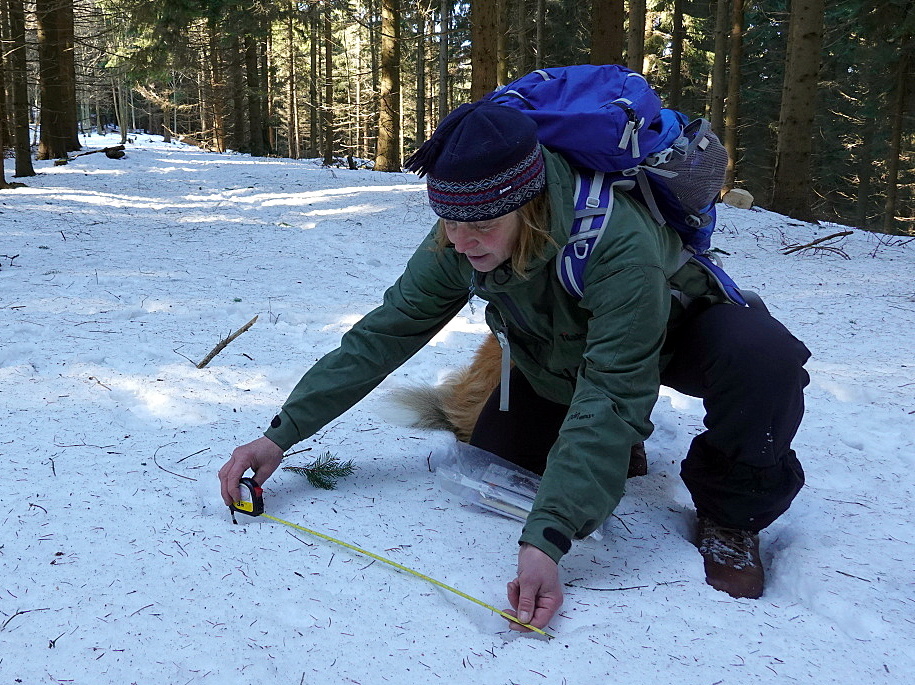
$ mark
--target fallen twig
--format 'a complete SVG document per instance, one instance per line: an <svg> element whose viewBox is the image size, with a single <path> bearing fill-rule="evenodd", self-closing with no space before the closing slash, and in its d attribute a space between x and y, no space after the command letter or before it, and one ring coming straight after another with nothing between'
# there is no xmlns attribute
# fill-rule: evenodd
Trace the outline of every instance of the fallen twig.
<svg viewBox="0 0 915 685"><path fill-rule="evenodd" d="M246 331L257 321L259 315L257 315L243 326L226 338L220 341L213 349L197 366L198 369L202 369L218 354L229 344Z"/></svg>
<svg viewBox="0 0 915 685"><path fill-rule="evenodd" d="M838 248L833 246L823 246L822 243L835 239L854 234L853 231L849 231L838 232L803 245L797 244L789 245L782 249L782 254L787 255L811 248L830 251L839 254L846 259L851 259L848 255Z"/></svg>
<svg viewBox="0 0 915 685"><path fill-rule="evenodd" d="M580 585L574 585L569 583L565 583L566 587L571 587L595 591L623 591L639 589L645 589L650 587L649 585L633 586L629 587L611 588L601 588L591 587Z"/></svg>
<svg viewBox="0 0 915 685"><path fill-rule="evenodd" d="M158 451L164 447L169 445L164 445L157 448L153 455L152 459L155 465L160 469L172 475L194 481L198 480L197 479L180 474L176 473L165 468L158 464L156 456ZM176 444L174 443L168 443L171 444Z"/></svg>
<svg viewBox="0 0 915 685"><path fill-rule="evenodd" d="M176 463L180 463L187 459L191 457L209 450L211 448L207 447L197 451L182 458L177 461Z"/></svg>
<svg viewBox="0 0 915 685"><path fill-rule="evenodd" d="M37 611L43 611L50 610L50 608L40 608L42 609L22 610L18 610L8 618L4 622L0 627L0 631L3 631L12 620L18 616Z"/></svg>

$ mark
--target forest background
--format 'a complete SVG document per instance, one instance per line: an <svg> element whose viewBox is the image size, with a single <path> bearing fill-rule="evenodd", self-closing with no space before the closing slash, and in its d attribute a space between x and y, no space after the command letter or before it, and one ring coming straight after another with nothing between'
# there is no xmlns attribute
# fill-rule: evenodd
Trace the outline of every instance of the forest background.
<svg viewBox="0 0 915 685"><path fill-rule="evenodd" d="M710 119L732 155L726 188L747 188L767 208L803 220L833 221L888 233L915 235L915 172L912 154L912 56L915 45L915 0L593 0L584 3L567 0L230 0L0 0L0 187L8 186L2 158L14 156L16 178L33 175L32 159L64 159L81 148L80 133L117 129L126 144L133 130L176 137L214 151L234 150L257 156L322 157L325 164L399 172L404 156L420 145L448 111L536 68L586 63L621 63L645 74L670 107Z"/></svg>

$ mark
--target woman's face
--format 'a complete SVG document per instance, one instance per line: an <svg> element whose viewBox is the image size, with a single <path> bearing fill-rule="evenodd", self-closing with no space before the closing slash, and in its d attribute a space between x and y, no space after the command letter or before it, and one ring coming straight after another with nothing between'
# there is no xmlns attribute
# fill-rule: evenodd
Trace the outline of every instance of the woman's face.
<svg viewBox="0 0 915 685"><path fill-rule="evenodd" d="M449 241L453 243L456 251L465 255L476 270L482 272L490 272L511 257L518 243L521 225L517 210L492 220L473 222L459 222L442 219L444 230Z"/></svg>

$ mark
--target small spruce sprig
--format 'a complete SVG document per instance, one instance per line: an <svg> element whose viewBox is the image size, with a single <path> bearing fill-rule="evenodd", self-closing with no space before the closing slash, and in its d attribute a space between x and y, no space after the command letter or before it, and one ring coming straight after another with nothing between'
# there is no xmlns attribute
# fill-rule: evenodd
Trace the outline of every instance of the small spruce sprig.
<svg viewBox="0 0 915 685"><path fill-rule="evenodd" d="M305 476L311 485L320 489L331 490L336 488L338 480L352 474L356 470L352 460L342 462L328 451L324 454L318 457L311 463L305 466L293 466L281 467L285 470Z"/></svg>

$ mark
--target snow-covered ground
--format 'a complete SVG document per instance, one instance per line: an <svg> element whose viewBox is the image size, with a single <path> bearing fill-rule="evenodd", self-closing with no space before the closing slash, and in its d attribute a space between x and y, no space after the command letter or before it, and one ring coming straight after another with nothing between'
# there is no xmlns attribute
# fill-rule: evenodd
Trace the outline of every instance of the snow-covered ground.
<svg viewBox="0 0 915 685"><path fill-rule="evenodd" d="M704 584L701 559L691 542L691 503L677 475L679 461L703 419L699 401L664 391L654 414L657 430L649 442L650 475L632 481L604 540L577 542L562 564L567 603L550 628L555 640L516 635L487 610L408 575L272 521L241 516L234 526L219 497L215 473L236 445L257 437L307 366L335 345L343 331L378 302L432 222L421 181L412 175L319 168L312 162L211 154L138 136L121 161L90 154L59 168L43 162L26 188L0 192L0 575L0 683L473 683L497 685L624 683L910 683L915 679L915 487L915 243L857 231L839 243L846 254L780 254L785 243L804 243L842 229L802 224L768 212L723 208L717 245L728 252L728 272L763 295L773 312L813 350L807 416L796 442L809 482L789 512L761 535L769 585L760 601L731 599ZM372 550L503 608L505 583L513 577L518 524L472 508L439 491L426 459L446 439L386 422L384 388L435 379L467 361L484 330L479 309L464 311L443 334L358 406L297 447L309 450L288 460L301 465L327 450L359 467L333 491L314 490L301 475L278 471L265 490L268 513ZM258 314L259 320L201 371L194 366L222 338ZM86 142L95 148L118 140L93 137Z"/></svg>

